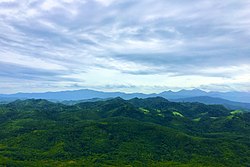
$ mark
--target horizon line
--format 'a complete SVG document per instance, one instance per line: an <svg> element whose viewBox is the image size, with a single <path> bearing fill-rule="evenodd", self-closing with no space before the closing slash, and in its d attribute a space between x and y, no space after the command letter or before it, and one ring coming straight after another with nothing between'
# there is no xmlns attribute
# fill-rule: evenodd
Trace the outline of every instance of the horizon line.
<svg viewBox="0 0 250 167"><path fill-rule="evenodd" d="M5 95L22 94L31 94L36 93L40 94L45 93L50 93L67 92L71 92L85 90L100 92L109 93L118 93L133 94L138 93L147 95L154 94L158 94L166 92L170 92L177 93L183 91L201 91L207 93L211 93L215 92L222 93L236 92L243 93L250 93L250 91L210 91L202 89L197 88L189 89L185 89L173 90L169 89L164 91L149 93L139 92L135 92L119 91L108 91L95 89L89 88L83 88L79 89L67 90L49 91L33 92L23 92L7 93L0 93L0 95Z"/></svg>

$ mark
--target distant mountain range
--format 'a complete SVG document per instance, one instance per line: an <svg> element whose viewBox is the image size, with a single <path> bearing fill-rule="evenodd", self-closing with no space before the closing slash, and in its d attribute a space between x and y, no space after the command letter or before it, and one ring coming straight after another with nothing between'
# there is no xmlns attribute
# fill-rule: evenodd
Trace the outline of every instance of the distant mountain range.
<svg viewBox="0 0 250 167"><path fill-rule="evenodd" d="M244 103L238 102L227 100L220 98L205 96L198 96L196 97L185 98L177 99L173 99L170 101L177 102L197 102L207 104L220 104L225 106L226 108L231 109L238 110L236 109L250 110L250 103Z"/></svg>
<svg viewBox="0 0 250 167"><path fill-rule="evenodd" d="M246 109L250 109L250 92L206 92L198 89L188 90L181 90L176 92L170 91L165 91L157 94L155 93L151 94L135 93L113 92L105 92L87 89L80 89L82 90L64 91L56 92L34 93L27 93L5 94L0 94L0 101L5 102L12 101L16 99L32 99L30 98L39 99L45 99L55 101L74 101L92 99L105 99L117 97L120 97L124 99L131 99L136 97L141 98L155 97L159 96L174 101L195 102L199 102L207 104L222 104L229 108L237 109L239 108Z"/></svg>

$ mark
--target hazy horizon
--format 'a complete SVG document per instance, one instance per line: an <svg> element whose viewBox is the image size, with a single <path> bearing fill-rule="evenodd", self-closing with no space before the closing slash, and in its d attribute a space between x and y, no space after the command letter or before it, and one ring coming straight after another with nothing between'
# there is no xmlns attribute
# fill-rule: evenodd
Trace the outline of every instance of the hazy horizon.
<svg viewBox="0 0 250 167"><path fill-rule="evenodd" d="M82 91L87 90L100 92L111 93L115 93L117 92L129 94L137 93L148 94L157 94L165 92L171 92L175 93L185 91L200 91L208 93L218 92L221 93L230 93L234 92L245 93L250 93L249 91L209 91L195 88L191 89L185 89L173 90L169 90L171 89L155 92L146 92L126 91L108 91L95 89L83 88L81 89L74 89L51 91L43 91L29 92L25 92L19 91L21 92L7 93L0 93L0 94L4 95L8 95L22 93L52 93L63 92L67 92Z"/></svg>
<svg viewBox="0 0 250 167"><path fill-rule="evenodd" d="M52 0L0 0L0 94L8 94L20 92L52 92L68 90L89 89L112 92L114 91L129 92L157 93L169 90L177 91L183 89L199 89L207 91L216 91L225 92L229 91L250 92L250 2L242 0L221 1L211 0L200 1L196 0L180 0L176 1L152 0L139 1L125 0L121 1L115 0L64 0L60 1Z"/></svg>

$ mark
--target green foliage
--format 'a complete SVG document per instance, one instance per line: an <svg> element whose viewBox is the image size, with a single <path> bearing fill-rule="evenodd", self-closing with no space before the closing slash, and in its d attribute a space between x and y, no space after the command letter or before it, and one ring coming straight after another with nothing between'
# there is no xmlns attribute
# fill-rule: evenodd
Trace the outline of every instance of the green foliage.
<svg viewBox="0 0 250 167"><path fill-rule="evenodd" d="M250 133L250 113L238 112L233 112L221 106L215 105L206 105L199 103L174 103L162 98L134 99L127 101L120 98L116 98L107 101L87 102L77 104L69 106L57 103L52 103L45 100L33 100L17 101L4 105L0 105L0 166L143 166L242 166L250 166L250 143L249 139Z"/></svg>

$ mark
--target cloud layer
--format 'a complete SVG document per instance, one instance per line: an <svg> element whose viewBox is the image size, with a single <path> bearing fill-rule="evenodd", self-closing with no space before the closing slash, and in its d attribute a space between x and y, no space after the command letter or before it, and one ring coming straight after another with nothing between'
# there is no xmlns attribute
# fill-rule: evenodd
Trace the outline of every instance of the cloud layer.
<svg viewBox="0 0 250 167"><path fill-rule="evenodd" d="M116 91L117 90L131 92L159 92L167 89L198 88L209 90L232 91L230 90L250 91L250 2L245 0L225 0L221 1L211 0L172 0L168 1L162 0L155 1L151 0L136 1L132 0L60 0L0 0L0 89L0 93L12 93L20 91L30 92L37 91L49 91L70 89L87 88Z"/></svg>

